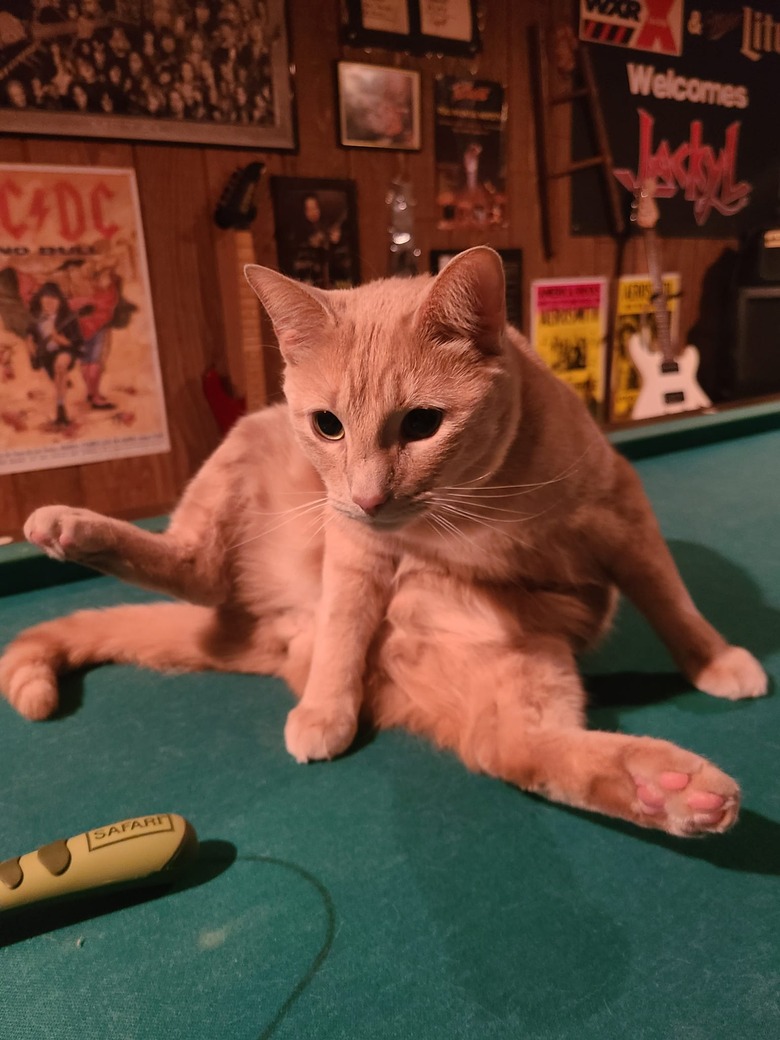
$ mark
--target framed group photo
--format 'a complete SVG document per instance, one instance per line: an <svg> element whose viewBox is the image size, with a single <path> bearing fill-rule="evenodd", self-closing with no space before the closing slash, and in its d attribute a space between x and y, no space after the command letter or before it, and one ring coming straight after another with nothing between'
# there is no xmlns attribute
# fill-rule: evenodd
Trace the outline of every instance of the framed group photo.
<svg viewBox="0 0 780 1040"><path fill-rule="evenodd" d="M280 150L296 148L285 0L195 0L191 4L173 0L150 3L140 0L47 0L20 0L0 11L0 119L6 132L194 143Z"/></svg>
<svg viewBox="0 0 780 1040"><path fill-rule="evenodd" d="M421 148L420 113L420 73L414 70L343 61L337 63L340 140L342 146L415 151Z"/></svg>
<svg viewBox="0 0 780 1040"><path fill-rule="evenodd" d="M360 280L356 194L354 181L348 180L273 176L271 180L279 271L299 281L324 289L354 287Z"/></svg>
<svg viewBox="0 0 780 1040"><path fill-rule="evenodd" d="M481 50L477 0L346 0L346 15L345 34L346 42L353 46L369 48L375 47L406 52L439 54L457 56L472 56Z"/></svg>

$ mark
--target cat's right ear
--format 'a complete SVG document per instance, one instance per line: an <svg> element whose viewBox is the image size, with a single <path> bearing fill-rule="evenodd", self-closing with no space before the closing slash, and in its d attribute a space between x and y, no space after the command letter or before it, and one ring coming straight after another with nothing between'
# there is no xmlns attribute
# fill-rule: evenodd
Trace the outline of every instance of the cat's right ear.
<svg viewBox="0 0 780 1040"><path fill-rule="evenodd" d="M326 301L327 294L323 291L295 281L269 268L256 265L245 265L244 274L269 316L275 331L283 357L288 364L294 365L309 346L316 345L333 326L333 314Z"/></svg>

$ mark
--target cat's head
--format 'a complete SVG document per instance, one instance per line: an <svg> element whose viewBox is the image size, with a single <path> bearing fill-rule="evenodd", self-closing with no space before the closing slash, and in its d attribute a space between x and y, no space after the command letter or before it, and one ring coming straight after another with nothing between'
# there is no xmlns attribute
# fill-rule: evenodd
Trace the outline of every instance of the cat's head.
<svg viewBox="0 0 780 1040"><path fill-rule="evenodd" d="M327 292L303 285L267 268L247 266L246 275L273 322L285 364L284 387L297 437L325 483L330 503L341 513L379 528L397 528L424 514L437 490L474 486L499 467L513 438L519 414L517 353L506 337L503 267L497 253L486 247L476 247L456 256L437 277L380 280L352 289Z"/></svg>

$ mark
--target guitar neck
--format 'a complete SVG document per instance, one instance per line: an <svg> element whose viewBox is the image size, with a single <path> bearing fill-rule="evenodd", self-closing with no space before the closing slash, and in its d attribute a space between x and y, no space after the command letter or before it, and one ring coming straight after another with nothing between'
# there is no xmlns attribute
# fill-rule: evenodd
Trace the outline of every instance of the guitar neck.
<svg viewBox="0 0 780 1040"><path fill-rule="evenodd" d="M674 361L675 353L671 340L671 332L667 298L663 280L663 275L657 239L654 227L643 228L648 269L650 277L653 309L656 321L656 328L657 338L665 361Z"/></svg>
<svg viewBox="0 0 780 1040"><path fill-rule="evenodd" d="M266 402L266 392L262 337L262 322L259 301L244 277L244 265L256 263L253 239L251 230L233 231L236 266L236 274L239 286L239 319L245 390L247 412L252 412L264 406Z"/></svg>

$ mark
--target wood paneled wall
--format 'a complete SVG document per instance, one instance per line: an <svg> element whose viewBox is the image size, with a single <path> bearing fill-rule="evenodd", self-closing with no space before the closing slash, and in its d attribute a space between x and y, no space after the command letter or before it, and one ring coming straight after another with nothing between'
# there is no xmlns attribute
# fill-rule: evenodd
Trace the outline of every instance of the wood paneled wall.
<svg viewBox="0 0 780 1040"><path fill-rule="evenodd" d="M499 248L522 247L525 312L529 280L539 276L616 274L617 245L612 239L572 237L569 233L569 181L554 182L552 189L556 258L547 263L542 256L526 31L534 21L550 28L573 17L568 0L484 0L484 47L477 59L415 58L379 51L368 54L340 44L339 0L288 0L300 148L297 154L262 154L267 170L260 189L260 213L252 229L258 261L272 265L277 261L268 175L353 178L357 183L362 275L366 279L385 274L387 251L385 189L399 171L415 185L417 235L425 266L429 248L459 248L485 241ZM234 342L237 325L222 305L220 287L231 281L224 267L224 242L212 219L213 207L231 171L258 156L255 152L187 146L0 135L0 161L134 167L138 178L171 439L171 452L161 455L0 477L0 535L18 535L25 516L38 505L60 501L122 516L136 516L169 510L189 478L219 441L219 432L202 394L201 375L211 361L225 372L227 344ZM508 227L487 233L438 231L436 226L432 83L437 74L476 75L504 82L508 92ZM423 150L419 153L342 149L337 145L334 62L340 58L419 68L423 75ZM728 242L702 240L665 240L665 267L680 270L686 291L682 305L682 329L695 320L702 274ZM561 108L553 118L553 138L562 156L568 153L568 114ZM264 360L270 397L279 393L279 358L271 345ZM642 249L631 241L624 257L624 270L645 270Z"/></svg>

